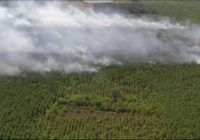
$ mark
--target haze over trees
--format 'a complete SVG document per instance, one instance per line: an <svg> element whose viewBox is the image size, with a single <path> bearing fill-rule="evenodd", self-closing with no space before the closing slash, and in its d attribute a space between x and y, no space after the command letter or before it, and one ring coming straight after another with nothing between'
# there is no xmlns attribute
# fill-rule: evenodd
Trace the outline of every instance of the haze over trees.
<svg viewBox="0 0 200 140"><path fill-rule="evenodd" d="M19 55L6 55L2 50L6 47L1 47L6 38L0 34L2 40L0 44L0 130L0 139L199 139L200 137L200 80L200 67L197 62L189 61L186 63L175 63L178 61L168 61L168 63L156 62L142 62L127 61L121 64L114 64L102 65L98 63L95 66L99 69L71 72L73 71L63 71L54 67L48 71L30 71L29 66L34 69L36 65L25 65L26 70L9 76L6 67L9 61L9 68L14 68L15 65L23 66L23 62L31 60L41 60L39 64L39 68L44 67L43 62L49 59L50 64L60 64L55 66L65 67L61 64L71 64L72 63L58 63L69 61L70 56L74 56L74 52L78 52L81 57L72 57L73 63L83 61L86 66L95 60L91 56L98 53L98 49L89 55L89 62L84 53L84 49L78 51L78 47L64 55L67 59L63 60L59 53L41 53L42 55L35 53L19 53ZM170 17L175 23L179 22L187 24L183 21L188 20L196 27L188 29L198 29L200 18L199 19L200 2L196 1L182 1L178 0L170 1L158 1L134 0L129 3L117 3L95 4L96 11L112 7L135 16L150 16L159 20L160 16L165 17ZM190 35L187 39L188 34L173 33L171 37L167 34L171 30L157 34L153 32L154 36L165 42L172 38L176 38L167 45L182 43L181 47L195 60L198 60L198 46L184 49L184 45L191 45L191 40L198 42L198 34L191 34L199 30L191 30ZM40 28L34 39L37 40L37 35L43 34L48 37L55 33L55 29L50 32L44 32L44 28ZM1 22L5 11L0 7L0 29L3 29L4 25L8 21ZM144 51L142 56L149 56L146 58L154 58L161 61L165 54L156 56L150 56ZM32 56L22 61L12 61L30 54ZM103 54L109 54L108 51L112 48L99 50ZM131 50L125 51L122 49L117 52L130 54ZM172 51L170 49L162 48L167 55ZM125 60L134 60L132 59L127 59L122 55L113 55L114 57L119 56ZM181 56L181 49L175 49L175 52ZM8 3L2 1L1 4L7 6L12 6ZM46 59L45 55L56 59L55 63L50 58ZM124 33L125 28L120 28L120 33ZM17 42L11 37L8 42ZM177 58L173 55L169 55L170 59ZM91 33L91 29L87 28L87 33ZM147 35L151 30L145 30ZM112 31L107 27L106 32ZM45 42L48 47L52 45ZM98 29L98 33L104 31ZM97 58L103 56L97 54ZM79 64L77 68L83 68ZM63 37L58 35L57 39ZM68 29L68 31L78 31ZM183 57L185 61L188 57ZM107 59L103 59L107 64ZM81 38L86 37L82 34ZM62 27L59 31L63 31ZM56 38L52 38L49 42ZM131 52L135 52L134 48ZM7 61L2 61L6 58Z"/></svg>

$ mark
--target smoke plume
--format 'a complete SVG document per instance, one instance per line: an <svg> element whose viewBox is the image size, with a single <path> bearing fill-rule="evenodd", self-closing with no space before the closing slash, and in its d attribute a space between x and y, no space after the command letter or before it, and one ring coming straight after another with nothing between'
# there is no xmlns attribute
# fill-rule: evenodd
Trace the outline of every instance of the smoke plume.
<svg viewBox="0 0 200 140"><path fill-rule="evenodd" d="M112 12L96 11L90 8L88 9L81 10L77 7L71 6L63 6L61 2L51 2L39 3L28 1L30 2L17 2L11 1L10 4L1 2L0 11L0 75L17 75L25 71L30 72L39 72L60 71L64 72L81 71L96 71L100 67L104 65L116 64L133 63L143 62L148 63L175 63L179 64L184 63L200 63L200 29L198 25L182 25L178 23L173 23L165 19L159 21L148 18L136 17L120 12Z"/></svg>

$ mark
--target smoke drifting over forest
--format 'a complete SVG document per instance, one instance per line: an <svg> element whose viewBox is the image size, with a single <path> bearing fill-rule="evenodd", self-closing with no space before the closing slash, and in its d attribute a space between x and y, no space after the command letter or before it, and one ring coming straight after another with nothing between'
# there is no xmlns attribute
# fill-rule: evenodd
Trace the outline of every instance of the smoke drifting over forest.
<svg viewBox="0 0 200 140"><path fill-rule="evenodd" d="M96 11L92 9L81 10L77 7L71 6L69 5L64 7L61 2L51 2L39 3L28 1L30 2L15 2L13 0L11 4L0 2L0 75L17 75L25 71L30 72L38 72L61 71L65 72L80 71L95 71L103 65L131 63L143 62L148 63L200 63L200 29L198 25L183 25L165 20L156 21L151 19L135 17L119 12L114 12Z"/></svg>

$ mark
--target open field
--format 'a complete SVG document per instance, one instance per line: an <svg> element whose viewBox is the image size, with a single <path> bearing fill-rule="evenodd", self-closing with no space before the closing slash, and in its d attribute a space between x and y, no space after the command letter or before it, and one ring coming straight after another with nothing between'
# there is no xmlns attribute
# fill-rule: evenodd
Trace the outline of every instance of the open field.
<svg viewBox="0 0 200 140"><path fill-rule="evenodd" d="M114 9L118 8L123 10L128 11L133 14L140 15L146 15L157 16L168 17L174 20L183 21L188 21L193 22L200 23L200 15L199 17L200 9L200 1L196 0L124 0L120 1L116 1L115 3L101 3L97 4L93 3L88 4L84 3L83 4L86 8L89 4L91 8L92 7L101 8L109 7Z"/></svg>
<svg viewBox="0 0 200 140"><path fill-rule="evenodd" d="M0 119L1 124L0 129L1 138L80 138L199 138L200 122L199 116L200 114L200 106L199 102L200 98L199 90L200 78L200 66L196 65L151 65L147 64L141 65L136 65L117 66L115 65L103 68L99 73L75 73L67 75L59 73L50 73L45 75L35 74L28 75L27 77L18 77L4 78L0 80L0 106L1 110Z"/></svg>
<svg viewBox="0 0 200 140"><path fill-rule="evenodd" d="M145 6L149 7L155 10L158 15L161 16L166 17L166 16L171 18L175 20L184 21L189 21L193 22L200 23L200 15L199 17L200 9L200 1L196 0L165 0L167 1L162 0L158 1L160 0L141 0L141 3Z"/></svg>

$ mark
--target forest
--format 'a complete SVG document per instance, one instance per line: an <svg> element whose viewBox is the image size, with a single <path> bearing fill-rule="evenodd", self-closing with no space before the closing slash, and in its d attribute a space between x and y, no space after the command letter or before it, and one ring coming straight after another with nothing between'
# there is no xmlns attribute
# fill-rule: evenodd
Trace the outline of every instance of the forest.
<svg viewBox="0 0 200 140"><path fill-rule="evenodd" d="M200 114L200 106L199 102L200 98L199 90L200 78L200 67L194 64L174 65L164 65L160 64L156 65L148 64L132 64L121 66L115 65L104 67L97 73L84 72L80 73L63 74L59 72L53 72L44 74L29 74L25 77L2 77L0 81L0 106L1 110L0 119L0 133L2 139L22 138L52 139L96 139L115 138L119 139L142 138L199 138L200 122L199 116Z"/></svg>
<svg viewBox="0 0 200 140"><path fill-rule="evenodd" d="M5 60L5 65L1 62L4 56L0 49L0 139L200 139L200 65L197 63L166 63L158 62L154 63L142 62L128 62L121 64L100 65L99 69L95 71L82 70L84 71L65 72L53 68L49 71L45 72L31 71L24 71L19 74L7 75L6 64L11 62ZM165 18L169 18L174 22L178 22L186 24L193 23L198 26L200 22L200 2L195 0L170 0L166 1L160 0L133 0L132 3L104 4L95 4L96 10L110 7L119 9L135 16L149 16L155 19ZM56 60L62 60L56 53L55 56ZM52 32L45 32L45 36L50 36ZM20 64L27 61L23 59L24 60L16 63ZM43 56L36 55L36 60ZM161 55L154 58L160 60ZM198 51L192 54L198 56ZM81 59L75 57L71 60ZM93 62L87 61L86 65ZM4 41L0 32L0 38ZM25 55L21 53L18 57ZM80 50L80 54L85 52ZM9 65L14 65L14 61ZM0 10L0 19L2 18Z"/></svg>

